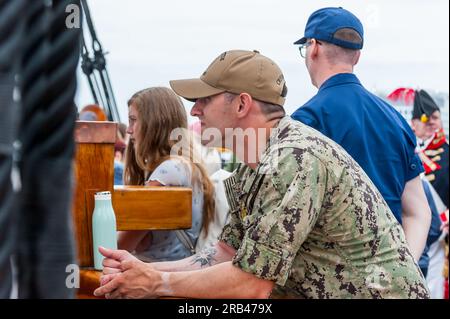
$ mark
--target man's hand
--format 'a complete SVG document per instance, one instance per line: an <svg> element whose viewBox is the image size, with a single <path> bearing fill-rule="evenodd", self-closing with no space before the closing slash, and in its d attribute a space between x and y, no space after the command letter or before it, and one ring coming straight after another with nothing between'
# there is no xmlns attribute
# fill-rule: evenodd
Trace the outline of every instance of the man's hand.
<svg viewBox="0 0 450 319"><path fill-rule="evenodd" d="M131 254L125 250L114 250L105 248L100 246L98 251L105 257L102 263L103 267L103 275L106 275L118 273L122 271L122 262L129 260L139 260Z"/></svg>
<svg viewBox="0 0 450 319"><path fill-rule="evenodd" d="M125 298L149 298L156 297L155 289L156 283L160 282L160 278L159 273L154 270L150 265L140 261L129 253L125 251L100 248L99 250L105 257L103 264L105 267L103 272L104 274L101 278L101 286L93 292L95 296L104 296L108 299Z"/></svg>

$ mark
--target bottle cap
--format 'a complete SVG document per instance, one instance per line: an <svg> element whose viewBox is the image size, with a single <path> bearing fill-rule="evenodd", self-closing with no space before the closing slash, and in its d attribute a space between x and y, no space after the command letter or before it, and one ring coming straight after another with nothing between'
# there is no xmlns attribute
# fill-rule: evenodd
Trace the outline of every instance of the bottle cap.
<svg viewBox="0 0 450 319"><path fill-rule="evenodd" d="M111 200L111 193L108 191L101 191L103 192L99 192L95 193L94 198L95 196L95 200Z"/></svg>

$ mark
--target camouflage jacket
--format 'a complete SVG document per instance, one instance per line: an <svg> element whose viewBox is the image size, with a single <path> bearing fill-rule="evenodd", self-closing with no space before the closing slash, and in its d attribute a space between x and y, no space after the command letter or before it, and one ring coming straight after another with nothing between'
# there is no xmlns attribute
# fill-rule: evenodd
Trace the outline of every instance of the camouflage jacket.
<svg viewBox="0 0 450 319"><path fill-rule="evenodd" d="M316 298L429 298L429 292L424 279L408 248L403 231L377 189L360 167L340 146L317 131L285 116L271 133L268 145L255 171L241 164L230 178L224 182L230 207L230 222L225 226L220 239L237 250L232 262L236 266L247 272L276 283L272 297Z"/></svg>

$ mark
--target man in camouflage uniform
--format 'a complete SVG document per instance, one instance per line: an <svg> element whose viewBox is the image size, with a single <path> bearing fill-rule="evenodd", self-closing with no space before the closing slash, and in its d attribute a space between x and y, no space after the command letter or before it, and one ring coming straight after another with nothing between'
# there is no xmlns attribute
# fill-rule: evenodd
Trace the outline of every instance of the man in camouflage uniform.
<svg viewBox="0 0 450 319"><path fill-rule="evenodd" d="M266 297L325 298L429 298L429 293L423 277L408 248L403 231L377 189L358 165L341 147L315 130L287 117L282 107L287 91L282 73L274 62L254 51L229 51L218 56L199 79L172 81L171 86L181 97L196 101L190 114L199 117L204 134L211 128L216 128L222 134L218 141L222 146L231 147L244 162L225 183L231 216L216 245L181 261L145 264L123 251L101 250L105 257L101 287L94 293L109 298L171 296L202 298L262 298ZM251 142L250 134L239 144L229 145L230 129L256 130L257 139L267 133L263 147L258 151Z"/></svg>

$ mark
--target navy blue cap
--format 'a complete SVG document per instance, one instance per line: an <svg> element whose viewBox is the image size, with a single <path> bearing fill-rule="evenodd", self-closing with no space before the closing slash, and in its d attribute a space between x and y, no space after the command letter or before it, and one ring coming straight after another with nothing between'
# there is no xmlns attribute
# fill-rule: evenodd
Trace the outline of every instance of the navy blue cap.
<svg viewBox="0 0 450 319"><path fill-rule="evenodd" d="M320 9L311 14L306 24L304 37L293 43L296 44L304 44L308 39L312 38L334 44L349 49L362 49L363 45L363 41L361 43L355 43L335 38L334 35L338 30L345 28L350 28L356 31L360 36L362 40L363 40L363 26L359 19L355 15L341 7L329 7Z"/></svg>

